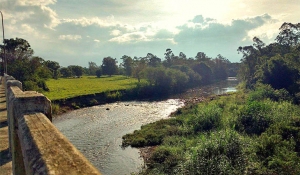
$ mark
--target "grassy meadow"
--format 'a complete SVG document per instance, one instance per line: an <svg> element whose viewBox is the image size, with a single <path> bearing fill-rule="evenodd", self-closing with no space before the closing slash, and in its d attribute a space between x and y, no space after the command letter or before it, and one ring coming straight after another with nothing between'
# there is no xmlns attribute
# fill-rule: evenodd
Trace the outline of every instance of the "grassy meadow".
<svg viewBox="0 0 300 175"><path fill-rule="evenodd" d="M43 94L49 98L51 100L56 100L69 98L78 96L83 95L99 93L108 91L121 90L128 89L136 87L137 83L138 83L137 79L117 75L115 76L104 76L100 78L98 78L94 76L84 76L80 78L59 78L58 80L52 79L47 80L46 83L48 87L50 90L47 92L43 92Z"/></svg>

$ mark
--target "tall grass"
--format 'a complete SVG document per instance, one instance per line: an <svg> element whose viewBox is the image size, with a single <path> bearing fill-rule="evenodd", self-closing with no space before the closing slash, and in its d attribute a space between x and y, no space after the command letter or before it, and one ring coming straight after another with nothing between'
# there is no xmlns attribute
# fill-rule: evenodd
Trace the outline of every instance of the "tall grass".
<svg viewBox="0 0 300 175"><path fill-rule="evenodd" d="M123 137L123 143L127 145L142 147L140 146L158 145L154 151L151 157L147 162L148 168L139 174L300 174L300 107L291 103L289 95L284 90L279 91L263 85L258 91L254 91L247 94L241 92L226 96L218 97L212 101L200 103L196 105L184 108L179 111L174 113L172 118L160 121L146 125L132 134L128 134Z"/></svg>

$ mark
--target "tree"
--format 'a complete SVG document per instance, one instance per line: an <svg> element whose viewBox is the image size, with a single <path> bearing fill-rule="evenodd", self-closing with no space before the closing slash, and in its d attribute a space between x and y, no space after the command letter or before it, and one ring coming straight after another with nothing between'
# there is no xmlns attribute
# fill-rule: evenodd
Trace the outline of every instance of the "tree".
<svg viewBox="0 0 300 175"><path fill-rule="evenodd" d="M7 61L7 73L11 75L20 81L23 82L27 79L29 79L33 73L29 63L29 59L31 58L33 54L33 50L31 49L30 44L25 40L20 38L12 39L14 38L10 39L5 39L4 41L4 45L0 45L1 49L1 57L4 58L4 48L5 50L5 57ZM4 65L3 64L2 67L2 71L4 67ZM5 59L2 63L4 64Z"/></svg>
<svg viewBox="0 0 300 175"><path fill-rule="evenodd" d="M89 73L89 75L96 75L96 72L99 68L96 64L95 62L90 62L88 63L89 65L89 69L88 67Z"/></svg>
<svg viewBox="0 0 300 175"><path fill-rule="evenodd" d="M254 44L252 45L261 52L262 50L264 46L265 48L265 43L261 41L258 37L254 37L253 40Z"/></svg>
<svg viewBox="0 0 300 175"><path fill-rule="evenodd" d="M280 28L279 27L280 32L278 36L276 37L276 41L281 44L283 45L290 46L294 46L300 43L300 23L294 24L284 22Z"/></svg>
<svg viewBox="0 0 300 175"><path fill-rule="evenodd" d="M49 78L49 71L44 65L44 60L39 57L33 57L34 52L29 43L24 39L19 38L13 39L4 39L4 45L0 45L1 49L1 55L3 59L4 48L6 53L5 55L7 62L7 73L23 83L24 90L49 90L46 85L45 79Z"/></svg>
<svg viewBox="0 0 300 175"><path fill-rule="evenodd" d="M196 60L201 62L205 62L210 60L209 56L208 58L207 55L203 52L198 52L196 56L195 55Z"/></svg>
<svg viewBox="0 0 300 175"><path fill-rule="evenodd" d="M148 61L146 58L140 58L134 57L134 65L133 70L132 74L133 72L133 77L137 78L138 80L138 82L140 82L141 76L141 72L147 67Z"/></svg>
<svg viewBox="0 0 300 175"><path fill-rule="evenodd" d="M44 65L51 71L53 75L52 75L54 79L58 79L59 75L59 71L58 70L60 67L59 63L55 61L52 61L48 60L44 62Z"/></svg>
<svg viewBox="0 0 300 175"><path fill-rule="evenodd" d="M118 66L117 68L117 63L116 59L114 59L110 57L105 57L102 62L101 69L102 67L102 72L104 75L108 75L110 76L114 74L117 74Z"/></svg>
<svg viewBox="0 0 300 175"><path fill-rule="evenodd" d="M211 69L206 63L200 62L202 63L199 63L193 66L193 70L196 72L202 77L201 82L204 84L208 84L212 82L212 76L213 74Z"/></svg>
<svg viewBox="0 0 300 175"><path fill-rule="evenodd" d="M81 66L75 65L71 65L67 67L72 71L72 75L77 76L75 77L79 77L83 75L83 68Z"/></svg>
<svg viewBox="0 0 300 175"><path fill-rule="evenodd" d="M72 70L71 69L66 67L62 67L61 69L60 67L60 72L63 78L64 77L65 78L73 76L72 75Z"/></svg>
<svg viewBox="0 0 300 175"><path fill-rule="evenodd" d="M166 53L164 53L165 57L164 66L166 67L170 67L172 64L173 59L174 55L172 52L172 51L169 47L167 50L166 48Z"/></svg>
<svg viewBox="0 0 300 175"><path fill-rule="evenodd" d="M153 53L148 53L146 57L147 58L149 62L148 63L149 66L156 67L160 65L161 63L161 59L157 57L158 56L151 54Z"/></svg>
<svg viewBox="0 0 300 175"><path fill-rule="evenodd" d="M101 69L97 69L99 70L96 70L96 74L97 78L100 78L102 74L102 73Z"/></svg>
<svg viewBox="0 0 300 175"><path fill-rule="evenodd" d="M131 76L132 74L133 67L134 63L132 58L126 55L124 55L124 57L123 55L121 59L124 61L121 63L121 65L124 69L125 71L125 75L127 76Z"/></svg>
<svg viewBox="0 0 300 175"><path fill-rule="evenodd" d="M230 61L221 55L219 53L218 56L213 60L215 64L213 68L214 78L218 80L223 80L227 79L228 75L227 70L227 65L230 64Z"/></svg>
<svg viewBox="0 0 300 175"><path fill-rule="evenodd" d="M265 84L269 84L275 89L281 89L283 88L287 90L292 94L296 94L295 90L299 91L299 87L300 71L293 67L293 66L289 65L286 58L279 55L276 55L266 62L266 64L260 66L258 71L256 73L256 78L260 80L261 80L261 82Z"/></svg>
<svg viewBox="0 0 300 175"><path fill-rule="evenodd" d="M29 43L25 39L19 38L15 38L17 39L10 38L12 39L5 39L4 41L4 45L1 45L1 49L2 51L5 46L6 53L5 57L6 56L8 63L11 63L16 60L25 60L31 58L34 52L31 47Z"/></svg>

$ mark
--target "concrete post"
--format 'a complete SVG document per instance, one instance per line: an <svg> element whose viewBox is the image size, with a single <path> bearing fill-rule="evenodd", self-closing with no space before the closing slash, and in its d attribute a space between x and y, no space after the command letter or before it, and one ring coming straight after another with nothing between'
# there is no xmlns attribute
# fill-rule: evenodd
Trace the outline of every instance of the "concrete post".
<svg viewBox="0 0 300 175"><path fill-rule="evenodd" d="M4 87L5 85L5 92L7 92L7 89L11 87L12 86L16 86L20 88L21 90L22 88L22 83L20 81L14 80L14 78L10 76L7 77L7 79L9 80L5 81ZM11 140L12 136L10 130L11 127L8 127L9 139L9 152L11 155ZM8 114L7 117L8 126L10 126L11 119ZM8 97L6 93L6 102L8 102ZM8 109L9 107L9 103L5 103L7 104L6 108Z"/></svg>

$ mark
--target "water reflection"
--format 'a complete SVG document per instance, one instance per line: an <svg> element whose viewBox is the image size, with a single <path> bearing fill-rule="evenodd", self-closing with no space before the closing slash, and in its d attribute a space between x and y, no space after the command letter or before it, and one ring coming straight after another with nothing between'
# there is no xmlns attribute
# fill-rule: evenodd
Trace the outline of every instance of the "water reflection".
<svg viewBox="0 0 300 175"><path fill-rule="evenodd" d="M122 136L135 130L139 129L142 125L156 121L167 117L178 108L183 106L184 104L180 99L170 99L168 100L153 102L141 102L137 101L127 102L120 102L80 109L63 115L53 120L54 125L80 150L91 162L104 175L119 174L129 174L132 172L137 172L143 165L143 161L139 154L139 150L130 147L123 149L121 148Z"/></svg>
<svg viewBox="0 0 300 175"><path fill-rule="evenodd" d="M215 94L218 95L230 92L235 92L237 91L236 86L238 85L238 81L237 81L236 77L227 77L229 78L225 81L219 82L221 83L216 84L212 91L214 95Z"/></svg>
<svg viewBox="0 0 300 175"><path fill-rule="evenodd" d="M183 101L178 99L183 99L199 97L205 97L212 94L221 94L226 92L235 91L235 87L238 83L235 78L209 86L190 90L188 92L175 96L168 100L152 102L142 102L138 101L128 102L120 102L103 105L80 109L64 114L59 117L53 119L53 124L84 154L100 171L103 175L120 174L128 174L139 171L143 165L143 161L140 157L138 149L131 148L121 149L122 136L135 130L139 129L142 125L166 118L173 112L184 105Z"/></svg>

